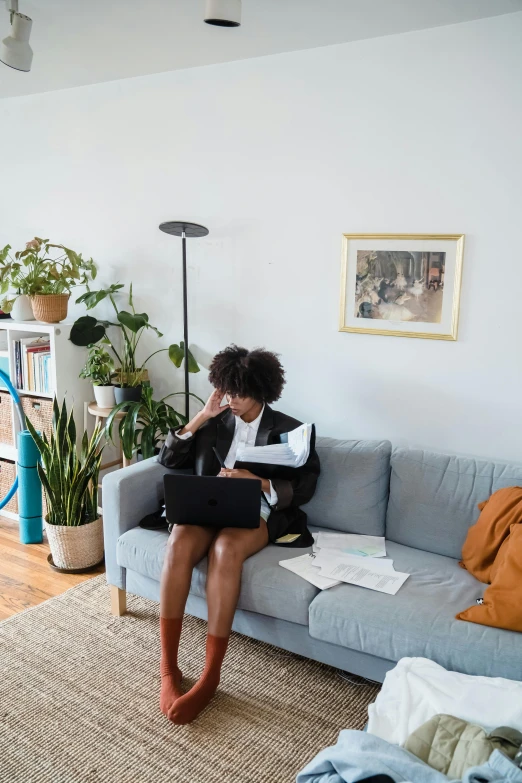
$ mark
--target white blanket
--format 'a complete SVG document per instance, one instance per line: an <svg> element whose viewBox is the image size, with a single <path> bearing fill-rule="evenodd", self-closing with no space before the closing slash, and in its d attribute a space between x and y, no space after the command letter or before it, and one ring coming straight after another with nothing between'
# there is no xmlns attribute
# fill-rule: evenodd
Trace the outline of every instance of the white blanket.
<svg viewBox="0 0 522 783"><path fill-rule="evenodd" d="M467 675L448 671L438 664L423 658L403 658L386 676L384 684L374 704L369 706L368 732L395 744L402 745L411 733L436 714L448 714L479 725L489 731L500 726L508 726L522 731L522 683L506 679Z"/></svg>

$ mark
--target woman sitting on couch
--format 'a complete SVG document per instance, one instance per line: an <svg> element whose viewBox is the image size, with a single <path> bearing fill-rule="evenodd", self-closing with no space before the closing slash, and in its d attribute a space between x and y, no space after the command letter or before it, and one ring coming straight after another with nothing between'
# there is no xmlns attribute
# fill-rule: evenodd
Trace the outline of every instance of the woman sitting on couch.
<svg viewBox="0 0 522 783"><path fill-rule="evenodd" d="M285 382L284 370L275 354L261 349L251 351L232 345L217 354L211 362L209 380L215 389L203 409L181 430L170 431L158 459L167 468L193 468L196 474L235 479L261 478L260 525L257 529L223 528L219 530L202 526L174 525L169 540L161 581L160 625L162 654L160 707L163 713L176 724L184 724L194 720L210 701L217 689L240 590L243 562L266 546L283 538L288 545L303 547L311 545L312 538L306 524L306 514L298 507L312 499L320 470L319 461L312 441L309 459L300 469L267 464L246 464L236 467L236 453L240 445L267 445L281 442L281 436L302 424L291 417L270 408L269 404L279 399ZM208 559L207 591L208 627L205 668L201 677L191 690L183 694L177 659L184 610L190 587L193 567L207 555ZM221 469L214 447L225 462ZM226 404L220 405L225 396Z"/></svg>

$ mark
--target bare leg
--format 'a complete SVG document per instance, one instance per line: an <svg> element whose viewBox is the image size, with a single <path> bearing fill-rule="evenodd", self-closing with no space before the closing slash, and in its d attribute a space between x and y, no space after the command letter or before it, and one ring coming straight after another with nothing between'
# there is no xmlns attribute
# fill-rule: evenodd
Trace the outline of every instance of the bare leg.
<svg viewBox="0 0 522 783"><path fill-rule="evenodd" d="M160 602L160 613L162 617L171 618L182 618L190 588L192 573L194 566L201 561L208 551L217 532L211 528L189 525L175 525L169 537L166 554L161 577Z"/></svg>
<svg viewBox="0 0 522 783"><path fill-rule="evenodd" d="M189 591L193 567L204 557L212 542L215 532L203 527L191 526L175 526L170 536L162 573L160 609L161 662L160 666L161 680L160 709L166 716L174 703L182 694L181 685L182 675L177 664L178 648L181 635L183 613Z"/></svg>
<svg viewBox="0 0 522 783"><path fill-rule="evenodd" d="M225 655L240 590L242 569L245 560L266 546L268 542L268 533L266 523L261 519L259 528L254 530L227 528L220 531L214 540L209 552L209 564L207 580L208 629L205 669L199 681L188 693L175 701L169 712L169 718L175 723L184 724L192 721L209 703L219 684L221 666Z"/></svg>
<svg viewBox="0 0 522 783"><path fill-rule="evenodd" d="M209 634L220 637L229 637L240 591L243 565L245 560L265 547L268 543L268 534L266 522L261 518L259 528L252 530L225 528L218 533L209 552L209 563L207 581L208 627Z"/></svg>

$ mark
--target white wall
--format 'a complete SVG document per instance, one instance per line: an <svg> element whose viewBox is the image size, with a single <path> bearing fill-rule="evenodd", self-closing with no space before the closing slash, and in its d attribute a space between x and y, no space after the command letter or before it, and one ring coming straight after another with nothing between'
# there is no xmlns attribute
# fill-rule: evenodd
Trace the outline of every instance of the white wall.
<svg viewBox="0 0 522 783"><path fill-rule="evenodd" d="M209 238L190 242L190 341L202 363L231 340L250 347L263 345L281 353L289 381L278 407L298 417L316 420L320 434L351 438L390 438L393 442L522 461L522 371L520 281L522 74L522 13L455 26L4 101L0 101L0 241L18 246L37 233L71 245L98 260L102 282L133 280L137 303L165 333L164 345L182 336L180 242L157 231L160 221L184 217L210 226ZM341 236L343 232L466 233L459 341L454 343L337 332ZM161 357L153 365L154 385L159 393L182 388L182 375ZM202 371L193 387L204 394L208 386Z"/></svg>

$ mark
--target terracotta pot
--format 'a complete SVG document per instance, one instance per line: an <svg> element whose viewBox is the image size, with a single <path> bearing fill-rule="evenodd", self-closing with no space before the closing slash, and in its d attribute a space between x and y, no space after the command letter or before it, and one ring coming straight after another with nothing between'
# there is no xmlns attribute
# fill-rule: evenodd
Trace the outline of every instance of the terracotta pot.
<svg viewBox="0 0 522 783"><path fill-rule="evenodd" d="M94 394L97 405L102 408L112 409L115 405L115 391L114 386L110 385L109 386L93 385Z"/></svg>
<svg viewBox="0 0 522 783"><path fill-rule="evenodd" d="M57 568L72 569L85 568L96 565L103 557L104 551L103 528L102 517L86 525L72 526L50 525L46 520L45 527L54 564Z"/></svg>
<svg viewBox="0 0 522 783"><path fill-rule="evenodd" d="M31 300L28 295L19 295L15 300L12 307L11 316L14 321L21 322L35 320Z"/></svg>
<svg viewBox="0 0 522 783"><path fill-rule="evenodd" d="M44 294L42 295L35 295L31 297L34 315L36 320L48 323L58 323L66 319L68 308L68 301L71 294Z"/></svg>

